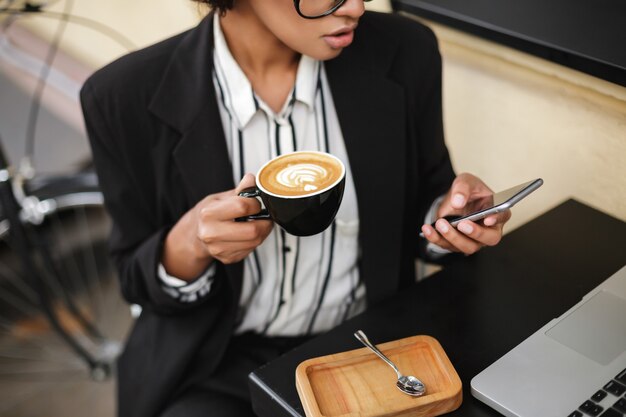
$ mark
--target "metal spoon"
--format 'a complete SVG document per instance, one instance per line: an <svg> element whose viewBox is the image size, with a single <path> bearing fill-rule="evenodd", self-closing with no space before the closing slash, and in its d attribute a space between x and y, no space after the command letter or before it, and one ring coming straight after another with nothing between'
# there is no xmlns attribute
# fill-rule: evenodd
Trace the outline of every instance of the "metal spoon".
<svg viewBox="0 0 626 417"><path fill-rule="evenodd" d="M426 390L424 384L417 378L413 376L406 376L402 375L394 363L372 344L362 330L359 330L353 334L359 341L369 348L384 361L393 368L397 375L397 379L396 386L403 392L412 396L422 396Z"/></svg>

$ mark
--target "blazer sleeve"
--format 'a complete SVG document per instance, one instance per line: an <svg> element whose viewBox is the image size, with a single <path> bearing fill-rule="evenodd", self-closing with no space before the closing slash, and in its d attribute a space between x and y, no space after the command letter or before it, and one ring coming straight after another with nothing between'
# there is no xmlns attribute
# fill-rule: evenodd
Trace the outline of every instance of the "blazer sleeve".
<svg viewBox="0 0 626 417"><path fill-rule="evenodd" d="M449 154L444 138L442 100L442 63L437 41L433 32L429 29L425 28L429 41L424 53L423 65L427 65L427 69L423 71L424 76L420 88L420 95L416 101L417 105L418 121L416 128L420 139L418 144L420 148L418 153L419 157L418 165L420 169L419 177L420 181L419 188L423 192L424 200L430 203L420 215L423 219L431 203L437 198L448 191L455 177Z"/></svg>
<svg viewBox="0 0 626 417"><path fill-rule="evenodd" d="M456 175L454 171L444 137L442 99L442 62L436 37L430 28L419 24L419 45L413 45L413 51L419 51L417 62L419 76L413 76L416 81L413 101L415 108L414 128L416 135L418 177L417 190L421 204L418 205L417 220L420 226L435 200L449 190ZM427 240L418 237L418 255L432 260L430 254L426 249Z"/></svg>
<svg viewBox="0 0 626 417"><path fill-rule="evenodd" d="M199 298L196 302L182 303L163 291L161 282L158 277L158 267L162 253L164 240L173 224L159 224L156 214L156 207L151 207L151 203L145 195L148 184L143 184L134 170L142 169L142 164L146 164L127 143L128 139L125 135L126 126L121 125L120 118L113 116L102 108L110 109L121 103L106 103L110 98L103 99L98 97L97 83L90 78L81 89L80 97L87 131L100 186L104 196L105 204L113 223L110 238L110 252L119 276L122 295L130 303L137 304L160 313L170 314L191 309L213 298L218 291L220 281L219 276L223 272L219 267L209 296Z"/></svg>

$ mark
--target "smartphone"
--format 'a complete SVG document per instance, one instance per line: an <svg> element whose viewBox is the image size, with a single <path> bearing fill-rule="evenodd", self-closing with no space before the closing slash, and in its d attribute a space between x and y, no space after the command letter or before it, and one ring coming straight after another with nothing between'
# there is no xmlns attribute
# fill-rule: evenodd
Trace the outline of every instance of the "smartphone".
<svg viewBox="0 0 626 417"><path fill-rule="evenodd" d="M510 208L537 189L543 184L543 180L540 178L516 186L500 192L471 201L463 208L463 213L443 217L449 222L451 226L455 227L463 220L467 220L474 221L482 219L490 215L502 212ZM421 237L424 234L420 233Z"/></svg>

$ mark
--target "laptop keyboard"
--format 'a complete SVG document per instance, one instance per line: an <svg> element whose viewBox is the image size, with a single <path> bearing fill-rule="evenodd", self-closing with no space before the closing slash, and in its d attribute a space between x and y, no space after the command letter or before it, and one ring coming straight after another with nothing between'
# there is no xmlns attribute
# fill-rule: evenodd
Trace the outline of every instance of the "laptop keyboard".
<svg viewBox="0 0 626 417"><path fill-rule="evenodd" d="M578 410L573 411L568 417L584 417L588 416L597 417L626 417L626 369L625 369L613 379L608 382L585 402L579 406Z"/></svg>

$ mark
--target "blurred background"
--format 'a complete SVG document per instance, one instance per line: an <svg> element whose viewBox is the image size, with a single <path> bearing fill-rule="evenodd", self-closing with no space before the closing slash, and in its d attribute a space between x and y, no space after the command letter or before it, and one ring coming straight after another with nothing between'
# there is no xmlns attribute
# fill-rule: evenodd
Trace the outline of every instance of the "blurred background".
<svg viewBox="0 0 626 417"><path fill-rule="evenodd" d="M443 58L444 117L447 141L457 172L471 172L483 178L495 191L541 176L545 186L515 208L506 233L571 197L626 221L626 88L423 19L438 35ZM40 3L0 0L0 141L15 172L42 190L49 178L90 174L90 155L78 101L78 92L85 79L96 69L122 55L194 26L207 11L188 0L137 0L129 1L56 0ZM90 375L81 359L65 345L40 311L41 302L30 288L23 288L19 261L14 258L15 249L9 242L0 247L0 416L114 416L114 379ZM99 202L85 199L54 223L47 219L40 230L55 243L54 259L66 269L69 256L80 258L73 267L82 276L96 271L99 277L85 284L58 283L67 288L85 317L106 330L106 343L85 342L86 349L99 358L115 355L132 321L130 309L120 300L112 271L107 263L105 244L109 221ZM52 309L70 333L80 326L70 305L52 305ZM391 4L386 0L374 0L365 4L371 10L391 12ZM52 233L59 228L68 233L62 237ZM92 186L81 184L81 193ZM72 184L72 195L79 194Z"/></svg>

